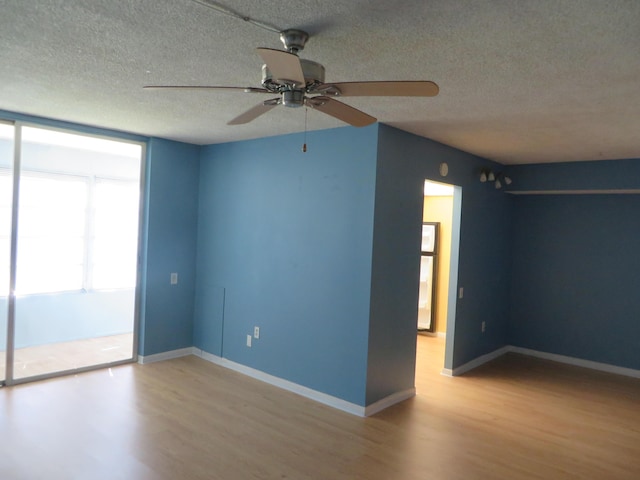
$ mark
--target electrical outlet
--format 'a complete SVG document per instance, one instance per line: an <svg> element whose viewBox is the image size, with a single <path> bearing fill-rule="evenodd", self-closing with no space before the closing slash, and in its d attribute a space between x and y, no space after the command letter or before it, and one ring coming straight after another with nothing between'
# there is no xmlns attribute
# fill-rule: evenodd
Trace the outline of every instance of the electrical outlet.
<svg viewBox="0 0 640 480"><path fill-rule="evenodd" d="M260 328L257 326L255 326L254 329L254 333L253 335L255 339L259 339L260 335Z"/></svg>
<svg viewBox="0 0 640 480"><path fill-rule="evenodd" d="M171 285L175 285L178 284L178 273L171 273L170 276L170 283Z"/></svg>
<svg viewBox="0 0 640 480"><path fill-rule="evenodd" d="M486 329L486 323L487 322L483 321L481 323L481 332L484 333L485 333Z"/></svg>
<svg viewBox="0 0 640 480"><path fill-rule="evenodd" d="M252 345L252 337L251 335L247 335L246 342L247 347L251 347Z"/></svg>
<svg viewBox="0 0 640 480"><path fill-rule="evenodd" d="M464 295L464 289L465 288L461 287L459 289L459 299L462 299Z"/></svg>

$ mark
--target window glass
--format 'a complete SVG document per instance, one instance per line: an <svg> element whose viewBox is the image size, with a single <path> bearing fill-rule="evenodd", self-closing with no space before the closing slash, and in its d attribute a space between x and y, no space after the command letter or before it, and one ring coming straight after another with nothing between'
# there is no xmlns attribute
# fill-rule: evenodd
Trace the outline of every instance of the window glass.
<svg viewBox="0 0 640 480"><path fill-rule="evenodd" d="M10 270L10 240L13 190L12 181L13 157L13 146L14 126L6 123L0 123L0 297L7 297L9 292ZM3 321L0 313L0 327L3 328Z"/></svg>
<svg viewBox="0 0 640 480"><path fill-rule="evenodd" d="M83 178L63 175L37 175L23 172L20 181L20 202L18 263L16 285L16 294L24 294L83 289L83 267L85 252L86 211L88 191L87 181Z"/></svg>
<svg viewBox="0 0 640 480"><path fill-rule="evenodd" d="M98 179L95 184L94 207L94 239L92 252L93 288L97 289L114 288L133 288L136 283L137 250L138 228L138 210L132 206L138 206L139 196L139 185L135 182L120 182Z"/></svg>

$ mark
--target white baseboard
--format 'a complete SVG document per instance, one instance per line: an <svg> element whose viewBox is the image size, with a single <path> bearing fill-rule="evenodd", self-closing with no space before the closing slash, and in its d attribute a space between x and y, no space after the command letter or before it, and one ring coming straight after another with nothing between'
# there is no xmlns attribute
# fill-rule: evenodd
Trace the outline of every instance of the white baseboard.
<svg viewBox="0 0 640 480"><path fill-rule="evenodd" d="M147 364L155 362L173 359L194 354L195 347L189 347L180 349L149 355L143 356L138 354L138 364Z"/></svg>
<svg viewBox="0 0 640 480"><path fill-rule="evenodd" d="M205 360L215 364L235 371L264 382L337 409L359 416L363 417L367 415L366 408L364 407L324 393L303 386L246 366L212 354L199 349L194 348L194 354Z"/></svg>
<svg viewBox="0 0 640 480"><path fill-rule="evenodd" d="M485 354L470 361L460 366L453 369L443 369L441 373L447 376L458 376L478 367L499 357L510 351L510 346L504 346L489 353Z"/></svg>
<svg viewBox="0 0 640 480"><path fill-rule="evenodd" d="M401 402L415 396L416 395L416 391L415 387L403 391L397 392L386 397L365 407L364 412L364 416L368 417L373 415L391 406Z"/></svg>
<svg viewBox="0 0 640 480"><path fill-rule="evenodd" d="M633 369L587 360L556 354L548 353L520 347L509 346L509 351L515 353L539 358L580 367L631 377L636 378L640 378L640 370Z"/></svg>
<svg viewBox="0 0 640 480"><path fill-rule="evenodd" d="M348 413L363 417L371 416L395 404L415 396L416 392L415 388L394 393L365 407L344 400L283 379L192 347L144 356L138 355L138 363L145 364L187 356L194 355L215 364L235 371L264 382ZM441 375L452 377L461 375L501 356L510 352L600 371L636 378L640 378L640 370L622 367L519 347L508 345L481 356L453 369L442 368Z"/></svg>
<svg viewBox="0 0 640 480"><path fill-rule="evenodd" d="M326 405L361 417L365 417L373 415L391 406L414 396L416 392L414 388L392 394L370 405L364 407L283 379L229 360L209 353L199 349L195 348L193 354L205 360L210 362L256 379Z"/></svg>
<svg viewBox="0 0 640 480"><path fill-rule="evenodd" d="M526 348L507 345L487 354L481 356L471 361L453 369L443 368L441 372L442 375L451 377L461 375L507 353L511 352L534 357L594 370L636 378L640 378L640 370L633 369L572 357L544 352Z"/></svg>
<svg viewBox="0 0 640 480"><path fill-rule="evenodd" d="M226 359L209 353L194 347L180 349L146 356L138 355L138 364L144 364L173 359L190 355L194 355L217 365L227 368L285 390L289 391L339 410L362 417L371 416L395 404L415 396L415 388L392 394L366 407L351 403L344 400L309 388Z"/></svg>

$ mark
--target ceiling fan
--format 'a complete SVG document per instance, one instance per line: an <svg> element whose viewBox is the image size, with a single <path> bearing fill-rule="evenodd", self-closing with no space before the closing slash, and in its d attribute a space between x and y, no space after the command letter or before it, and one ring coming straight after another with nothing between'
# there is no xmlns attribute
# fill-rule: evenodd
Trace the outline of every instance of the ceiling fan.
<svg viewBox="0 0 640 480"><path fill-rule="evenodd" d="M335 97L364 96L386 96L429 97L437 95L439 91L438 85L430 81L374 81L325 83L325 67L317 62L299 58L298 54L304 47L309 37L308 32L296 29L286 29L279 34L286 51L267 48L257 48L258 53L264 62L262 69L262 87L210 86L193 86L183 85L167 86L153 85L142 87L147 89L237 90L248 93L277 94L277 97L266 100L231 120L226 124L233 125L246 124L279 105L290 107L307 106L345 122L357 128L375 123L377 119L357 109L335 99Z"/></svg>

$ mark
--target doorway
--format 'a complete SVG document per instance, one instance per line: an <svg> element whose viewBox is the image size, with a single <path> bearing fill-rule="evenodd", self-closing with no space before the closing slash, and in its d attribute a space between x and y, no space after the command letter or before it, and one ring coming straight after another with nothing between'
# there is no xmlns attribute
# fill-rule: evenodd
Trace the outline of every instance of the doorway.
<svg viewBox="0 0 640 480"><path fill-rule="evenodd" d="M102 138L18 123L0 125L0 307L2 312L0 342L0 381L11 384L132 361L136 356L137 290L141 174L144 145L138 143Z"/></svg>
<svg viewBox="0 0 640 480"><path fill-rule="evenodd" d="M444 367L446 354L452 357L457 281L457 270L462 188L452 185L426 180L424 184L423 213L423 245L421 259L420 287L417 324L418 334L418 347L420 359L416 365L424 365L426 361L440 370ZM424 244L425 228L429 238L426 250ZM432 322L426 322L424 317L428 314ZM432 275L423 269L432 269Z"/></svg>

